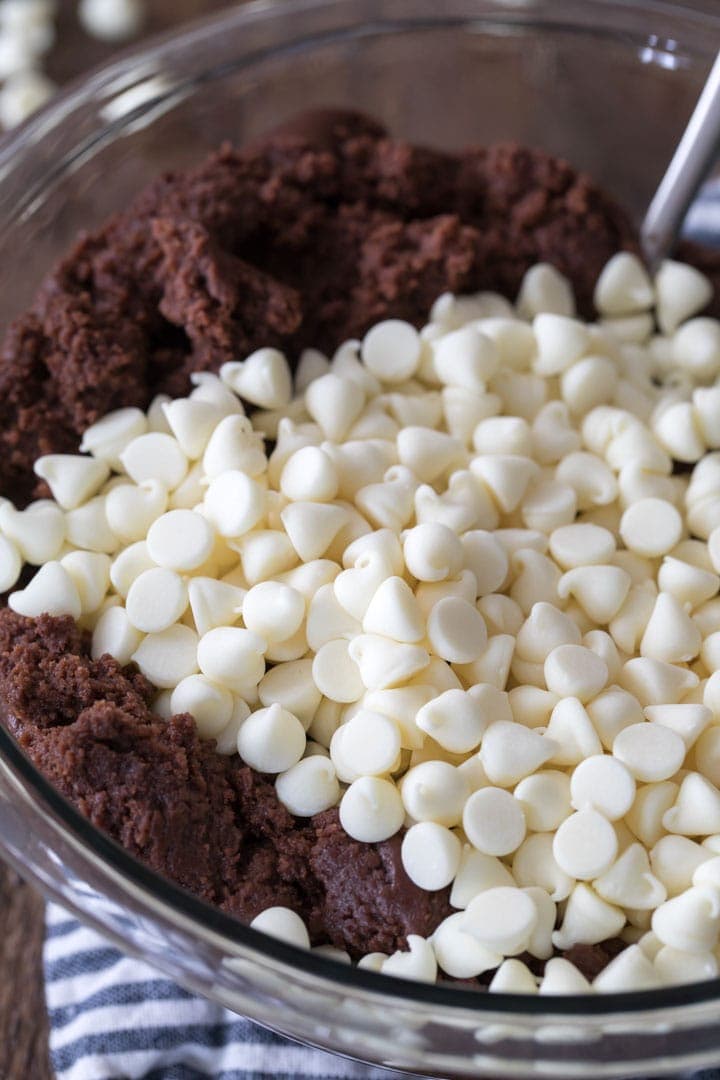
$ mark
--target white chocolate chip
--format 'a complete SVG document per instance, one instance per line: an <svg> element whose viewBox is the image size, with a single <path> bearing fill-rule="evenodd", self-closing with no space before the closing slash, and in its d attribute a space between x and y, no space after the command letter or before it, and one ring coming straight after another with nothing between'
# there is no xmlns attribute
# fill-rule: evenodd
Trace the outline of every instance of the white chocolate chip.
<svg viewBox="0 0 720 1080"><path fill-rule="evenodd" d="M410 934L407 939L409 952L398 951L391 955L383 962L381 970L384 974L413 980L434 983L437 975L437 963L432 947L426 940L419 936Z"/></svg>
<svg viewBox="0 0 720 1080"><path fill-rule="evenodd" d="M342 781L351 782L361 776L385 775L390 773L398 761L401 745L399 727L391 717L360 708L346 723L340 726L333 736L330 745L330 756Z"/></svg>
<svg viewBox="0 0 720 1080"><path fill-rule="evenodd" d="M245 416L234 414L226 415L218 424L209 439L202 458L202 467L208 478L212 480L226 472L237 471L244 473L253 478L260 475L267 466L267 460L261 435L253 430L252 424Z"/></svg>
<svg viewBox="0 0 720 1080"><path fill-rule="evenodd" d="M214 684L203 675L195 674L183 678L172 691L171 706L172 714L190 713L195 720L201 738L215 738L228 724L233 714L234 704L232 694L224 688Z"/></svg>
<svg viewBox="0 0 720 1080"><path fill-rule="evenodd" d="M679 401L667 405L655 414L653 421L653 431L659 443L671 456L680 461L689 463L698 461L702 456L706 448L704 443L699 419L691 402Z"/></svg>
<svg viewBox="0 0 720 1080"><path fill-rule="evenodd" d="M425 625L420 608L412 591L404 580L396 575L387 578L381 583L370 601L362 621L362 630L368 634L380 634L399 642L414 643L421 641L425 633Z"/></svg>
<svg viewBox="0 0 720 1080"><path fill-rule="evenodd" d="M669 897L674 897L682 893L692 885L700 883L694 880L699 867L712 859L712 851L684 836L661 835L650 851L650 863L653 872L666 888ZM677 797L678 786L673 784L673 795ZM662 800L667 805L673 798Z"/></svg>
<svg viewBox="0 0 720 1080"><path fill-rule="evenodd" d="M578 994L589 994L592 989L591 985L574 964L562 957L554 957L549 959L545 965L543 976L538 991L540 995L555 995L574 996Z"/></svg>
<svg viewBox="0 0 720 1080"><path fill-rule="evenodd" d="M338 374L332 372L315 379L305 390L305 404L310 415L320 426L325 437L338 442L343 438L362 411L366 399L365 394L361 387L350 380L341 378Z"/></svg>
<svg viewBox="0 0 720 1080"><path fill-rule="evenodd" d="M71 551L60 560L62 566L69 574L76 586L81 603L82 615L96 612L102 604L110 582L110 559L106 554L84 551Z"/></svg>
<svg viewBox="0 0 720 1080"><path fill-rule="evenodd" d="M515 510L521 503L530 484L538 475L539 467L531 458L521 455L492 453L478 455L471 460L470 467L475 476L488 488L493 498L502 512L509 513Z"/></svg>
<svg viewBox="0 0 720 1080"><path fill-rule="evenodd" d="M720 926L720 896L717 890L708 885L693 886L678 896L670 899L656 909L652 917L652 929L664 945L694 954L700 954L713 951L717 945Z"/></svg>
<svg viewBox="0 0 720 1080"><path fill-rule="evenodd" d="M106 513L106 497L99 496L90 500L77 509L67 512L65 516L65 538L67 543L81 549L114 555L120 545L120 540L110 527Z"/></svg>
<svg viewBox="0 0 720 1080"><path fill-rule="evenodd" d="M275 906L264 910L251 921L250 926L255 929L296 947L310 949L310 942L307 930L302 920L296 913L289 909L281 906Z"/></svg>
<svg viewBox="0 0 720 1080"><path fill-rule="evenodd" d="M444 386L456 387L471 392L484 392L488 382L496 372L499 364L499 354L494 341L472 325L445 334L434 344L432 365L436 376Z"/></svg>
<svg viewBox="0 0 720 1080"><path fill-rule="evenodd" d="M5 592L13 588L19 578L22 567L22 559L18 547L8 538L0 535L0 592Z"/></svg>
<svg viewBox="0 0 720 1080"><path fill-rule="evenodd" d="M512 865L513 876L517 884L525 887L542 888L553 902L560 902L566 899L573 887L574 879L561 868L553 853L553 836L547 832L528 835L514 854Z"/></svg>
<svg viewBox="0 0 720 1080"><path fill-rule="evenodd" d="M578 509L587 510L597 506L606 506L614 501L618 494L618 484L613 472L603 460L594 454L581 451L577 451L566 456L556 467L555 478L560 483L570 485L576 491Z"/></svg>
<svg viewBox="0 0 720 1080"><path fill-rule="evenodd" d="M578 882L573 889L567 901L560 929L553 933L552 938L555 947L562 950L571 948L574 944L595 944L616 936L620 933L626 922L626 917L622 910L604 900L586 882Z"/></svg>
<svg viewBox="0 0 720 1080"><path fill-rule="evenodd" d="M497 721L488 728L483 737L480 758L487 776L491 783L503 788L514 786L524 777L534 773L552 758L557 748L551 740L532 730L514 722Z"/></svg>
<svg viewBox="0 0 720 1080"><path fill-rule="evenodd" d="M423 704L417 713L415 720L418 728L432 737L443 748L455 753L467 753L479 746L483 734L492 718L484 711L476 695L459 689L449 689Z"/></svg>
<svg viewBox="0 0 720 1080"><path fill-rule="evenodd" d="M621 568L613 565L588 565L576 567L566 572L559 581L557 586L559 598L565 599L572 595L594 623L601 626L609 624L622 608L631 586L631 579L629 574Z"/></svg>
<svg viewBox="0 0 720 1080"><path fill-rule="evenodd" d="M524 812L528 828L532 831L547 832L556 829L572 812L570 789L570 782L566 774L557 770L540 770L521 780L512 793L520 803Z"/></svg>
<svg viewBox="0 0 720 1080"><path fill-rule="evenodd" d="M445 762L435 760L416 765L405 773L400 786L403 804L408 814L417 821L434 821L439 824L452 828L461 821L470 790L466 779L455 767Z"/></svg>
<svg viewBox="0 0 720 1080"><path fill-rule="evenodd" d="M59 561L50 561L42 565L25 588L10 594L8 604L11 609L19 614L31 617L36 617L45 614L54 616L69 615L76 619L80 617L82 606L80 596L72 577Z"/></svg>
<svg viewBox="0 0 720 1080"><path fill-rule="evenodd" d="M191 510L177 509L161 515L150 527L147 534L147 547L150 557L157 565L181 572L187 572L198 568L209 558L214 546L214 533L205 518Z"/></svg>
<svg viewBox="0 0 720 1080"><path fill-rule="evenodd" d="M338 471L331 458L322 448L314 446L305 446L294 452L285 463L280 478L280 490L290 501L307 501L324 502L333 500L338 493L339 487Z"/></svg>
<svg viewBox="0 0 720 1080"><path fill-rule="evenodd" d="M259 523L265 512L265 497L262 488L250 477L235 468L215 475L206 491L204 503L208 518L223 537L238 537L243 535Z"/></svg>
<svg viewBox="0 0 720 1080"><path fill-rule="evenodd" d="M255 405L268 409L280 408L289 404L292 392L292 380L289 366L285 357L278 349L262 348L249 355L244 362L226 362L220 370L220 377L235 393Z"/></svg>
<svg viewBox="0 0 720 1080"><path fill-rule="evenodd" d="M246 590L231 584L206 577L200 576L189 579L188 592L189 603L196 629L200 637L218 626L232 626L240 617Z"/></svg>
<svg viewBox="0 0 720 1080"><path fill-rule="evenodd" d="M133 626L142 632L154 634L167 629L180 620L188 604L187 586L181 577L172 570L156 567L142 572L133 582L128 592L125 603L128 616Z"/></svg>
<svg viewBox="0 0 720 1080"><path fill-rule="evenodd" d="M142 639L142 635L132 624L125 609L120 606L114 606L106 609L99 617L93 629L91 655L94 661L107 654L115 658L122 667L129 664Z"/></svg>
<svg viewBox="0 0 720 1080"><path fill-rule="evenodd" d="M490 454L499 453L515 455L530 456L532 452L532 442L530 426L522 417L498 416L484 419L478 423L474 430L472 440L475 451L479 454Z"/></svg>
<svg viewBox="0 0 720 1080"><path fill-rule="evenodd" d="M103 462L86 456L55 454L41 457L36 460L34 467L35 474L47 483L56 502L65 510L75 509L97 493L109 476L111 469Z"/></svg>
<svg viewBox="0 0 720 1080"><path fill-rule="evenodd" d="M720 832L720 791L709 781L699 773L689 772L683 779L674 805L663 814L662 822L667 831L687 836L704 836Z"/></svg>
<svg viewBox="0 0 720 1080"><path fill-rule="evenodd" d="M668 553L676 546L682 534L682 520L678 511L672 504L660 499L648 498L637 501L624 512L620 527L620 533L625 544L629 549L647 557L654 557Z"/></svg>
<svg viewBox="0 0 720 1080"><path fill-rule="evenodd" d="M362 343L362 359L367 368L381 381L391 383L402 383L414 374L420 360L421 340L415 328L409 323L396 319L389 319L374 325L365 336Z"/></svg>
<svg viewBox="0 0 720 1080"><path fill-rule="evenodd" d="M463 925L467 932L487 948L507 956L523 952L527 947L538 920L538 911L531 897L521 889L501 886L483 891L471 902L466 910Z"/></svg>
<svg viewBox="0 0 720 1080"><path fill-rule="evenodd" d="M672 356L675 363L681 368L689 372L694 378L703 380L715 378L720 371L720 321L709 318L695 318L686 322L675 331L672 341Z"/></svg>
<svg viewBox="0 0 720 1080"><path fill-rule="evenodd" d="M340 797L340 787L331 761L321 756L313 756L299 761L277 777L275 787L279 800L292 814L302 817L309 817L328 809L336 804Z"/></svg>
<svg viewBox="0 0 720 1080"><path fill-rule="evenodd" d="M301 627L305 617L305 600L299 592L288 585L275 581L267 581L256 584L245 594L242 604L242 615L246 628L252 631L269 643L287 640Z"/></svg>
<svg viewBox="0 0 720 1080"><path fill-rule="evenodd" d="M110 529L121 539L127 543L144 540L151 525L167 508L167 488L157 479L147 479L136 485L122 484L109 491L105 500L105 512Z"/></svg>
<svg viewBox="0 0 720 1080"><path fill-rule="evenodd" d="M658 975L650 962L638 947L631 945L615 957L593 980L593 989L599 993L609 993L624 992L628 990L647 990L657 987L660 981Z"/></svg>
<svg viewBox="0 0 720 1080"><path fill-rule="evenodd" d="M450 884L458 870L462 851L462 846L455 834L445 827L434 822L420 822L410 827L403 838L401 852L403 867L409 878L420 888L430 891L442 889Z"/></svg>
<svg viewBox="0 0 720 1080"><path fill-rule="evenodd" d="M649 706L644 711L648 720L662 725L676 732L682 739L688 751L712 721L712 713L709 708L698 703L686 703Z"/></svg>
<svg viewBox="0 0 720 1080"><path fill-rule="evenodd" d="M208 631L199 639L197 647L197 663L203 674L213 681L240 694L247 686L257 686L265 671L264 653L266 644L264 640L250 630L234 627L218 627Z"/></svg>
<svg viewBox="0 0 720 1080"><path fill-rule="evenodd" d="M251 713L238 730L237 744L239 756L249 765L261 773L282 773L298 763L304 751L306 742L304 728L298 719L277 703Z"/></svg>
<svg viewBox="0 0 720 1080"><path fill-rule="evenodd" d="M166 402L162 407L170 429L185 454L191 461L195 461L201 457L216 426L223 418L224 413L209 401L187 398Z"/></svg>
<svg viewBox="0 0 720 1080"><path fill-rule="evenodd" d="M383 690L403 683L422 672L427 666L430 658L426 650L419 646L398 642L373 634L359 634L347 646L349 657L358 666L363 686L369 690Z"/></svg>
<svg viewBox="0 0 720 1080"><path fill-rule="evenodd" d="M451 435L430 429L417 426L409 426L401 429L397 437L397 450L400 463L407 468L421 481L429 484L435 482L447 469L465 463L466 457L461 442Z"/></svg>
<svg viewBox="0 0 720 1080"><path fill-rule="evenodd" d="M537 341L538 351L533 366L535 372L547 377L561 374L582 356L588 349L590 340L588 331L584 324L567 316L549 313L541 313L533 319L533 330Z"/></svg>
<svg viewBox="0 0 720 1080"><path fill-rule="evenodd" d="M388 839L396 833L402 824L404 815L403 806L398 790L393 783L385 779L376 777L360 777L349 786L342 798L339 811L341 824L345 830L353 839L368 843L377 842Z"/></svg>
<svg viewBox="0 0 720 1080"><path fill-rule="evenodd" d="M178 486L187 473L188 461L176 439L164 433L152 432L139 436L129 442L119 456L126 473L137 485L147 481L157 481L169 491Z"/></svg>
<svg viewBox="0 0 720 1080"><path fill-rule="evenodd" d="M2 502L0 506L0 530L5 537L16 545L24 561L33 565L40 566L55 559L60 552L65 536L65 523L64 516L60 508L47 502L18 512L9 502Z"/></svg>
<svg viewBox="0 0 720 1080"><path fill-rule="evenodd" d="M289 503L280 514L281 521L294 548L300 558L305 562L322 557L337 534L349 521L349 512L340 505L306 501Z"/></svg>
<svg viewBox="0 0 720 1080"><path fill-rule="evenodd" d="M602 658L584 646L572 644L564 644L557 647L550 652L544 663L544 672L547 689L555 693L561 698L576 697L583 702L589 701L597 695L607 683L608 675L607 665Z"/></svg>
<svg viewBox="0 0 720 1080"><path fill-rule="evenodd" d="M516 959L506 959L498 968L488 987L488 991L492 993L499 993L536 994L538 990L537 982L527 965Z"/></svg>
<svg viewBox="0 0 720 1080"><path fill-rule="evenodd" d="M623 667L619 681L624 688L634 695L643 706L679 702L683 696L699 684L699 677L685 667L674 665L648 657L637 657L627 661Z"/></svg>
<svg viewBox="0 0 720 1080"><path fill-rule="evenodd" d="M717 977L718 972L718 963L716 958L712 953L700 954L691 953L672 948L668 946L664 946L658 950L653 962L653 967L661 983L665 985L680 985L703 981Z"/></svg>
<svg viewBox="0 0 720 1080"><path fill-rule="evenodd" d="M90 454L99 461L105 461L112 469L119 469L121 465L119 456L131 440L146 433L148 429L148 422L146 416L139 408L127 407L110 412L84 431L80 445L81 452Z"/></svg>
<svg viewBox="0 0 720 1080"><path fill-rule="evenodd" d="M526 831L526 824L523 810L519 802L508 792L496 787L487 787L473 793L465 803L462 816L463 828L471 843L480 851L486 854L500 856L509 854L517 849L523 841Z"/></svg>
<svg viewBox="0 0 720 1080"><path fill-rule="evenodd" d="M312 673L315 684L322 693L331 700L345 703L358 700L363 694L365 687L358 665L350 654L348 641L341 639L334 639L323 644L318 650L313 660Z"/></svg>
<svg viewBox="0 0 720 1080"><path fill-rule="evenodd" d="M436 929L432 938L432 945L440 968L450 976L456 978L472 978L497 967L502 962L502 954L496 950L483 945L469 930L464 912L459 912L447 917Z"/></svg>
<svg viewBox="0 0 720 1080"><path fill-rule="evenodd" d="M681 766L685 756L685 746L679 735L661 725L650 723L631 724L619 732L613 743L613 756L626 765L636 779L645 782L655 782L668 779L674 775Z"/></svg>
<svg viewBox="0 0 720 1080"><path fill-rule="evenodd" d="M657 318L661 330L665 335L674 332L678 325L703 308L712 297L712 287L708 279L702 274L686 264L666 259L661 265L655 278L655 286L657 297Z"/></svg>
<svg viewBox="0 0 720 1080"><path fill-rule="evenodd" d="M516 304L519 313L523 318L530 319L543 312L569 316L575 315L575 302L570 282L551 265L546 263L539 263L529 269L524 275Z"/></svg>
<svg viewBox="0 0 720 1080"><path fill-rule="evenodd" d="M428 640L433 653L448 662L463 664L472 662L482 655L487 645L487 631L483 618L475 607L460 597L446 597L434 605L430 612L427 627Z"/></svg>
<svg viewBox="0 0 720 1080"><path fill-rule="evenodd" d="M596 755L587 758L574 768L570 783L571 801L575 811L590 808L598 811L611 822L623 818L632 805L635 797L636 789L635 779L625 765L619 760L609 755Z"/></svg>
<svg viewBox="0 0 720 1080"><path fill-rule="evenodd" d="M640 843L632 843L619 857L612 867L594 881L594 888L603 899L620 907L644 910L653 910L666 899L666 889L662 882L652 873L646 849Z"/></svg>
<svg viewBox="0 0 720 1080"><path fill-rule="evenodd" d="M553 842L553 854L558 864L569 876L582 881L592 880L605 872L612 864L617 853L617 838L614 830L608 820L594 809L586 808L574 813L558 827Z"/></svg>
<svg viewBox="0 0 720 1080"><path fill-rule="evenodd" d="M149 634L143 639L133 654L131 659L137 664L141 672L158 688L172 689L184 678L195 673L198 668L198 636L188 627L177 623L160 632Z"/></svg>
<svg viewBox="0 0 720 1080"><path fill-rule="evenodd" d="M637 256L626 252L621 252L611 258L602 270L595 287L594 302L597 309L605 316L625 316L644 311L653 306L655 299L655 291L645 268Z"/></svg>

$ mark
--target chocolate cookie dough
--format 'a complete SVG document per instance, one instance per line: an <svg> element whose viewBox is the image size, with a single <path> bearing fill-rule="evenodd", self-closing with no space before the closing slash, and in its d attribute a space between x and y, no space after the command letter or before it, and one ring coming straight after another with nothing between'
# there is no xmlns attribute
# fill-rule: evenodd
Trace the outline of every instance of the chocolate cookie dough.
<svg viewBox="0 0 720 1080"><path fill-rule="evenodd" d="M307 115L243 150L224 147L192 173L162 177L98 232L84 237L43 283L33 307L10 328L0 356L0 491L20 504L45 491L32 475L32 463L39 454L76 450L81 431L111 409L126 405L146 406L155 393L183 394L192 371L212 370L263 345L278 345L293 359L306 344L331 350L376 322L393 316L419 323L439 293L491 289L513 297L527 268L543 260L571 278L581 310L589 312L595 278L612 253L637 246L635 233L620 209L584 176L550 156L509 144L446 155L391 139L375 122L357 115L326 112ZM302 915L314 943L330 942L357 957L370 951L394 952L411 933L427 936L451 910L447 890L426 893L411 882L402 868L399 835L384 843L360 844L343 832L334 809L310 819L293 818L277 799L272 781L200 740L189 714L162 721L150 711L152 688L142 676L107 657L91 660L88 639L68 617L29 619L0 610L0 717L39 768L95 824L156 870L246 922L270 905L285 904ZM612 942L570 951L579 968L594 975L617 951Z"/></svg>
<svg viewBox="0 0 720 1080"><path fill-rule="evenodd" d="M10 328L0 355L0 491L18 504L46 491L32 475L32 462L43 453L76 450L81 431L111 409L127 405L146 406L155 393L183 394L191 371L212 370L263 345L281 346L293 359L306 344L331 350L389 315L420 323L440 292L491 289L514 297L525 271L537 261L549 261L572 280L581 309L589 310L595 277L613 252L636 246L636 236L622 211L585 176L553 157L512 144L471 148L454 156L391 139L375 121L351 113L327 111L303 115L262 141L239 150L226 146L191 173L163 176L96 233L84 236L44 282L31 309Z"/></svg>
<svg viewBox="0 0 720 1080"><path fill-rule="evenodd" d="M277 800L272 780L250 770L239 758L216 755L213 744L199 740L193 718L186 714L162 722L149 711L153 688L136 670L121 668L113 658L89 659L89 639L69 617L28 619L5 609L0 612L0 698L3 721L42 772L99 828L108 833L134 855L189 890L247 922L276 903L294 908L306 922L314 943L332 943L358 957L369 951L391 952L405 943L409 932L426 936L451 912L447 890L430 894L412 884L402 867L399 836L375 845L353 841L342 829L334 809L307 820L292 817Z"/></svg>

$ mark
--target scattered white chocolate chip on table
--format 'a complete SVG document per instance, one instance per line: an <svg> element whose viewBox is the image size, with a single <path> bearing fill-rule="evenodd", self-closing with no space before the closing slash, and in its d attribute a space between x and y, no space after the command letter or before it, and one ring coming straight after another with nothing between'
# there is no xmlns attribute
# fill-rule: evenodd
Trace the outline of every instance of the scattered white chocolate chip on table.
<svg viewBox="0 0 720 1080"><path fill-rule="evenodd" d="M56 86L42 71L44 57L56 42L55 18L57 11L57 0L0 0L0 125L7 130L25 121L55 93ZM76 0L76 17L86 33L100 40L116 45L126 41L141 31L145 18L145 0Z"/></svg>
<svg viewBox="0 0 720 1080"><path fill-rule="evenodd" d="M403 870L418 889L448 889L453 913L426 939L410 934L406 952L366 955L359 966L411 979L472 978L491 971L490 992L570 994L640 989L713 977L720 958L720 390L720 323L698 315L709 298L708 282L689 267L666 261L653 281L637 258L624 252L609 261L596 286L597 323L578 319L570 285L548 266L535 266L524 279L515 310L502 298L439 298L424 331L391 318L328 357L306 349L294 378L285 355L269 347L200 377L190 397L111 413L84 432L80 455L49 455L35 465L53 495L19 511L5 499L0 505L0 581L11 591L26 563L38 569L8 600L20 615L69 614L92 634L92 654L135 664L157 689L157 715L190 712L202 737L274 779L279 802L300 819L337 807L342 828L360 844L386 841L405 827L399 849ZM618 938L627 946L591 983L556 951ZM294 912L273 906L251 924L292 944L309 947L308 931ZM517 957L526 952L545 965L541 978Z"/></svg>

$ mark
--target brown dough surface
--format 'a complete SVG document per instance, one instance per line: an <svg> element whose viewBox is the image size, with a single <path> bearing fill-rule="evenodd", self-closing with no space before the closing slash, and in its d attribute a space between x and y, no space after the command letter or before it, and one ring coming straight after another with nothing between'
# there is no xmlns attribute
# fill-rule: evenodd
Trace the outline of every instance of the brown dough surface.
<svg viewBox="0 0 720 1080"><path fill-rule="evenodd" d="M282 346L293 360L307 344L329 350L389 315L421 323L440 292L492 289L514 297L526 268L546 260L572 278L581 308L588 311L596 274L614 251L635 246L635 234L621 210L584 175L544 153L509 144L446 154L392 139L373 120L347 112L324 111L301 116L263 140L238 150L227 145L190 173L161 177L97 232L81 237L67 256L46 278L31 309L11 326L0 353L0 492L20 503L45 491L32 475L32 463L41 453L76 450L81 431L109 410L130 404L145 406L156 392L185 393L192 370L211 370L262 345Z"/></svg>
<svg viewBox="0 0 720 1080"><path fill-rule="evenodd" d="M89 638L69 617L28 619L5 608L0 611L0 717L44 775L97 826L148 865L194 893L246 922L270 905L281 904L295 909L305 920L314 943L332 943L358 957L370 951L392 952L406 944L408 933L428 936L451 911L447 889L430 893L415 886L405 874L400 857L401 834L381 843L367 844L352 840L340 826L336 809L306 819L294 818L277 800L272 779L254 772L237 757L218 756L212 742L199 741L193 719L185 713L163 722L148 707L154 691L142 675L106 656L94 662L89 656ZM611 941L600 946L578 946L567 954L585 972L596 974L618 950ZM488 985L486 978L468 985Z"/></svg>
<svg viewBox="0 0 720 1080"><path fill-rule="evenodd" d="M309 820L293 818L276 798L272 779L252 771L236 756L218 756L212 743L199 741L193 719L187 713L163 722L149 711L153 689L143 676L106 656L95 662L88 655L89 639L69 617L28 619L6 608L0 611L0 696L4 722L43 773L97 826L122 844L131 853L187 889L247 922L273 903L293 907L306 921L315 942L330 942L358 956L367 951L393 951L412 933L428 935L450 910L446 890L431 894L415 887L402 869L398 837L381 844L359 844L343 832L334 809Z"/></svg>
<svg viewBox="0 0 720 1080"><path fill-rule="evenodd" d="M543 153L508 144L447 155L391 139L372 119L328 110L303 116L243 150L224 147L189 174L163 176L100 230L82 238L45 280L31 309L10 328L0 355L0 493L21 502L44 491L31 474L38 454L75 450L82 430L111 408L147 404L155 392L184 393L193 370L211 370L262 345L278 345L293 359L306 344L330 350L378 320L395 315L420 324L440 292L491 289L513 297L528 266L546 260L572 279L581 311L589 313L594 282L605 261L620 248L635 249L637 237L621 210L585 176ZM152 689L142 676L107 657L92 662L87 639L68 618L27 619L0 610L0 702L3 720L41 770L91 821L156 870L246 922L270 904L287 904L304 916L314 942L330 942L357 955L402 947L409 933L428 935L449 912L448 890L428 894L412 884L401 867L399 835L382 844L358 844L344 833L333 810L309 820L294 819L276 800L273 782L198 740L191 716L162 721L149 711ZM617 943L571 949L571 958L591 976L617 951ZM694 251L693 260L720 278L720 258Z"/></svg>

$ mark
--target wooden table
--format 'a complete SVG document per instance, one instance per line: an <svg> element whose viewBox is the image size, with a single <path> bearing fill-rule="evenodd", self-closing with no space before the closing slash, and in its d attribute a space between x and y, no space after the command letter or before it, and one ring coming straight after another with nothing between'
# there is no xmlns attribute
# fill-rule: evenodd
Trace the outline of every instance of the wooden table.
<svg viewBox="0 0 720 1080"><path fill-rule="evenodd" d="M47 1027L41 969L41 952L44 927L42 898L9 869L0 864L0 1077L4 1080L48 1080L52 1075L48 1061L47 1042Z"/></svg>
<svg viewBox="0 0 720 1080"><path fill-rule="evenodd" d="M0 1080L52 1080L47 1047L47 1024L42 979L41 954L44 929L42 898L13 872L0 863ZM114 48L89 38L78 24L73 0L61 0L58 22L58 41L47 61L47 71L56 82L62 84L112 56ZM144 32L155 33L169 29L184 21L227 6L227 0L146 0L147 17Z"/></svg>

